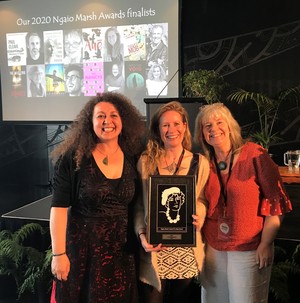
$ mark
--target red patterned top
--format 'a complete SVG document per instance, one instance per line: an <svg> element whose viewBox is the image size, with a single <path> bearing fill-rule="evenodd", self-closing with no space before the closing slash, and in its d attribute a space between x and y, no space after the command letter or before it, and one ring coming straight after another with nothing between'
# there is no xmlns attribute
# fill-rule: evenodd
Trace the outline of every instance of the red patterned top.
<svg viewBox="0 0 300 303"><path fill-rule="evenodd" d="M243 147L237 161L232 169L231 175L227 184L227 216L229 219L230 230L229 237L223 240L218 239L218 230L220 222L218 224L218 217L223 211L223 198L220 194L220 185L215 165L212 160L210 164L210 175L206 187L205 193L206 197L209 202L209 207L206 219L203 228L204 235L209 245L218 250L223 251L242 251L255 250L258 246L260 242L265 216L280 215L284 214L292 210L292 206L289 198L284 188L277 166L269 156L265 149L254 143L248 141Z"/></svg>

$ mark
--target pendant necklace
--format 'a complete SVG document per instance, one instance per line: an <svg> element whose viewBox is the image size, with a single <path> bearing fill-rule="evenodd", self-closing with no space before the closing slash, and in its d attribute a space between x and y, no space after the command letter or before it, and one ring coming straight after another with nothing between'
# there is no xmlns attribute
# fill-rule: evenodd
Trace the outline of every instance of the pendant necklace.
<svg viewBox="0 0 300 303"><path fill-rule="evenodd" d="M177 166L174 160L173 159L173 163L170 165L168 165L166 158L165 156L164 159L165 157L166 169L169 171L170 175L176 175L176 174L178 171L181 164L182 160L184 156L185 149L183 149L181 154L178 160Z"/></svg>
<svg viewBox="0 0 300 303"><path fill-rule="evenodd" d="M97 151L103 155L104 155L104 157L102 161L103 164L107 166L109 164L108 161L108 156L110 156L114 154L119 150L120 146L118 145L117 149L113 152L109 154L107 154L103 153L98 147L97 145L96 147Z"/></svg>
<svg viewBox="0 0 300 303"><path fill-rule="evenodd" d="M223 160L225 161L219 161L217 164L220 170L220 171L225 170L226 170L227 166L227 161L229 156L232 152L232 150L231 148L227 155L225 159Z"/></svg>

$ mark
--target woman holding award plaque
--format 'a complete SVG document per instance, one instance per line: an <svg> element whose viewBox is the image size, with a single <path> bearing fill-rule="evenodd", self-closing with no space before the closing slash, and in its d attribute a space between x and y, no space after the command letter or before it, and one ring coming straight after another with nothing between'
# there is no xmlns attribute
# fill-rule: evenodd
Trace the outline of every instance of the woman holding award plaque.
<svg viewBox="0 0 300 303"><path fill-rule="evenodd" d="M143 195L135 215L135 230L141 242L141 250L139 268L139 278L142 282L142 292L144 296L142 302L159 303L163 302L166 287L167 283L169 287L168 295L171 303L187 302L189 286L193 278L197 276L201 270L204 257L204 246L201 236L200 230L203 224L206 213L206 202L203 195L203 189L208 177L209 169L208 161L202 156L191 152L192 141L188 123L187 112L179 102L173 101L159 107L152 117L149 132L149 136L146 149L138 161L138 168L142 181ZM162 243L155 245L148 242L149 238L147 234L148 215L148 204L149 176L153 176L197 175L195 203L196 207L196 213L192 215L191 220L196 227L196 247L191 247L178 246L174 247L166 246ZM177 226L183 219L180 213L184 203L189 203L181 192L179 187L174 185L163 191L160 206L163 207L162 215L167 225Z"/></svg>
<svg viewBox="0 0 300 303"><path fill-rule="evenodd" d="M201 277L202 289L202 303L221 303L243 302L247 303L268 302L269 284L273 259L273 243L285 213L291 211L291 204L283 185L277 166L270 157L265 149L259 145L242 139L240 127L227 107L220 103L215 103L201 107L196 120L195 137L210 162L210 175L206 186L205 193L209 205L206 219L202 230L207 244L203 273Z"/></svg>

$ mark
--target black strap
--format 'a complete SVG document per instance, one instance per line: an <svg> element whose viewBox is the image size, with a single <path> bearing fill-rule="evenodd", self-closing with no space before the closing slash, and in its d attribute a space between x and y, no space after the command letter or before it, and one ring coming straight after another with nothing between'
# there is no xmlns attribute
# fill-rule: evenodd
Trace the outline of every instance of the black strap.
<svg viewBox="0 0 300 303"><path fill-rule="evenodd" d="M187 174L188 175L196 175L196 182L198 178L199 156L199 154L193 153L193 156L191 161L189 170Z"/></svg>
<svg viewBox="0 0 300 303"><path fill-rule="evenodd" d="M227 200L227 185L231 176L232 169L234 156L234 153L231 154L229 169L228 176L226 182L226 184L223 183L223 178L222 180L221 172L214 154L214 161L216 168L217 173L219 182L220 183L221 193L223 197L223 215L226 216Z"/></svg>

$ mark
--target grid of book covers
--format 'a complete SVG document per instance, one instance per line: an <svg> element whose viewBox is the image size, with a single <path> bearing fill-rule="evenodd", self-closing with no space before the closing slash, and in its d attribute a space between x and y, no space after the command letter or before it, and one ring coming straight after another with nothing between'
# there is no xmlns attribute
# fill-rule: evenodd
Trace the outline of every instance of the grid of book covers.
<svg viewBox="0 0 300 303"><path fill-rule="evenodd" d="M134 91L150 96L167 95L168 67L168 24L164 23L157 24L145 24L110 27L98 27L67 30L57 30L38 32L6 33L7 49L7 62L9 69L11 81L11 96L18 97L57 97L62 95L71 96L91 96L106 91L118 91L125 94Z"/></svg>

